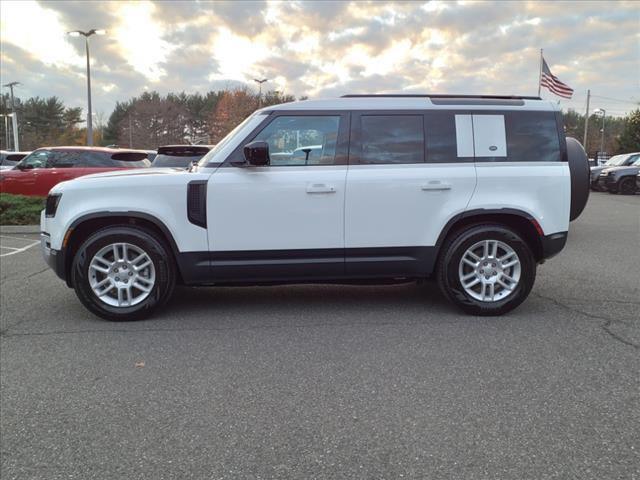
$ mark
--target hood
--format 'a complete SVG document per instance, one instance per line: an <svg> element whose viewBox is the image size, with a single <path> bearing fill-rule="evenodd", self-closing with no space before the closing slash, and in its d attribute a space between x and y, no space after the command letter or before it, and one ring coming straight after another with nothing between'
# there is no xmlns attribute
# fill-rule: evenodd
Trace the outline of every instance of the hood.
<svg viewBox="0 0 640 480"><path fill-rule="evenodd" d="M160 175L188 173L184 168L134 168L136 169L117 170L81 176L74 180L93 179L97 178L120 177L147 176L152 175Z"/></svg>
<svg viewBox="0 0 640 480"><path fill-rule="evenodd" d="M609 167L604 169L602 172L603 173L619 175L626 175L630 174L633 175L637 174L640 170L640 166L631 165L629 166Z"/></svg>

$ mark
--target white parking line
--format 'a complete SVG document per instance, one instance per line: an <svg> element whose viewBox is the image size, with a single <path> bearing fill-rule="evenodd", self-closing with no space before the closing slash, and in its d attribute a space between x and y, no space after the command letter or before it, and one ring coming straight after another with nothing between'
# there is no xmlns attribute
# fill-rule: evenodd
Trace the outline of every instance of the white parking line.
<svg viewBox="0 0 640 480"><path fill-rule="evenodd" d="M36 241L24 247L17 249L13 249L13 251L6 253L0 254L0 257L4 257L23 252L32 247L39 244L40 242L41 241ZM12 249L12 247L1 247L4 248Z"/></svg>
<svg viewBox="0 0 640 480"><path fill-rule="evenodd" d="M0 238L6 238L16 240L32 240L32 239L24 237L17 237L5 235L0 235Z"/></svg>

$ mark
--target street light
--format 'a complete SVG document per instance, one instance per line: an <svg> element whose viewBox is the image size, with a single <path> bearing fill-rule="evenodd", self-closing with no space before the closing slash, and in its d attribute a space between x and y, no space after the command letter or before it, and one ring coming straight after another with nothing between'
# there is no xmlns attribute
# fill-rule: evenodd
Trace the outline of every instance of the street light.
<svg viewBox="0 0 640 480"><path fill-rule="evenodd" d="M605 122L606 110L604 109L599 108L593 111L593 113L602 117L601 139L600 148L600 152L604 152L604 140L605 126Z"/></svg>
<svg viewBox="0 0 640 480"><path fill-rule="evenodd" d="M15 108L14 99L14 95L13 88L18 85L20 85L20 82L14 81L2 86L9 88L11 93L10 92L12 115L12 125L14 141L13 150L15 151L19 151L19 140L18 135L17 116Z"/></svg>
<svg viewBox="0 0 640 480"><path fill-rule="evenodd" d="M254 79L256 78L252 79L257 83L259 84L259 109L261 106L261 92L262 84L265 82L269 80L265 78L263 79Z"/></svg>
<svg viewBox="0 0 640 480"><path fill-rule="evenodd" d="M86 32L78 30L69 32L68 35L75 37L84 36L85 38L86 55L87 75L87 89L88 103L87 126L87 145L92 147L93 143L92 114L91 95L90 67L89 37L93 35L103 35L107 32L103 29L92 29Z"/></svg>

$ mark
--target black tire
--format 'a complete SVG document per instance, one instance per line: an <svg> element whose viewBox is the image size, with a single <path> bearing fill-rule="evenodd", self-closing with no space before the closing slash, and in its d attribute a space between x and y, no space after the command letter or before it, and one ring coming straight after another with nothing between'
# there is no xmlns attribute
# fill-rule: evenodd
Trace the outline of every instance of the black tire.
<svg viewBox="0 0 640 480"><path fill-rule="evenodd" d="M578 218L586 206L589 197L591 178L588 157L581 143L572 137L566 137L567 155L570 173L571 191L570 214L570 220L572 221Z"/></svg>
<svg viewBox="0 0 640 480"><path fill-rule="evenodd" d="M79 299L86 308L98 316L111 321L132 321L147 318L157 309L167 302L174 290L176 278L176 269L171 252L164 242L159 240L151 233L139 227L125 226L110 226L98 231L85 240L78 250L73 260L71 272L71 282ZM148 296L138 304L127 307L111 306L99 299L93 291L89 282L89 267L91 260L99 250L113 243L129 243L139 248L148 254L155 270L155 282Z"/></svg>
<svg viewBox="0 0 640 480"><path fill-rule="evenodd" d="M436 273L438 285L443 293L448 299L467 313L482 316L496 316L509 312L521 304L528 296L533 286L536 274L536 263L531 250L526 242L514 231L504 225L473 225L455 232L447 238L442 251ZM496 240L504 243L511 247L519 257L521 270L519 282L513 291L501 300L486 302L474 298L466 292L460 281L458 269L463 255L469 247L482 240Z"/></svg>
<svg viewBox="0 0 640 480"><path fill-rule="evenodd" d="M618 190L622 194L627 195L631 195L635 194L636 190L636 183L634 178L630 177L627 177L620 180Z"/></svg>

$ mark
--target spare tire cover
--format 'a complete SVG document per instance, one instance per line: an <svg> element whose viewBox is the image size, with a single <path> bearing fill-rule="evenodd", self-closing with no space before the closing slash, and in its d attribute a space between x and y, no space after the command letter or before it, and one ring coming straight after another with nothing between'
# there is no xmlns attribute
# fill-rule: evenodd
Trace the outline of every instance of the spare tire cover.
<svg viewBox="0 0 640 480"><path fill-rule="evenodd" d="M574 138L567 137L566 140L568 160L570 172L571 182L570 220L572 221L578 218L586 206L590 190L590 172L587 155L583 147L579 141Z"/></svg>

